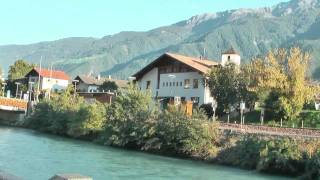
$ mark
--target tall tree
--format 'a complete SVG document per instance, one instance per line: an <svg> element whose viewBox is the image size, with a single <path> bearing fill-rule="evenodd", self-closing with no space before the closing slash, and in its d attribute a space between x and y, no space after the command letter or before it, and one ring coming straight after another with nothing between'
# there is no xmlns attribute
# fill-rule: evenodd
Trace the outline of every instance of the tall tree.
<svg viewBox="0 0 320 180"><path fill-rule="evenodd" d="M209 86L211 93L215 98L218 104L218 108L217 111L219 115L224 111L230 111L230 107L237 107L242 100L250 104L253 104L255 100L255 96L254 92L251 92L249 88L251 82L249 76L248 77L249 72L246 67L239 67L234 64L227 64L229 65L214 67L208 75L207 85Z"/></svg>
<svg viewBox="0 0 320 180"><path fill-rule="evenodd" d="M30 71L36 66L34 64L30 64L27 62L23 60L16 60L14 64L9 67L8 78L10 80L14 80L22 78Z"/></svg>
<svg viewBox="0 0 320 180"><path fill-rule="evenodd" d="M252 77L255 84L254 90L263 97L262 101L272 105L271 110L282 115L284 119L292 120L296 118L300 113L305 103L311 100L314 96L316 88L311 85L307 73L310 57L309 53L302 52L299 48L291 48L290 50L280 49L274 51L270 51L265 57L256 59L250 64L252 73L255 75Z"/></svg>

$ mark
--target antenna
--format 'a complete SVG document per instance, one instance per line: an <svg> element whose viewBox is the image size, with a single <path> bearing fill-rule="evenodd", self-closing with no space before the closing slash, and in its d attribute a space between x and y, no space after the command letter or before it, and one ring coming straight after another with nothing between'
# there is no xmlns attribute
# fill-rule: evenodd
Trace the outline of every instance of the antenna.
<svg viewBox="0 0 320 180"><path fill-rule="evenodd" d="M51 63L50 74L50 82L52 78L53 65L52 61Z"/></svg>
<svg viewBox="0 0 320 180"><path fill-rule="evenodd" d="M39 99L38 95L39 95L40 88L41 78L40 80L41 76L41 70L42 66L41 68L42 64L42 58L43 58L41 55L39 67L38 77L38 81L37 94L38 92L37 98L37 102L39 100L38 97Z"/></svg>

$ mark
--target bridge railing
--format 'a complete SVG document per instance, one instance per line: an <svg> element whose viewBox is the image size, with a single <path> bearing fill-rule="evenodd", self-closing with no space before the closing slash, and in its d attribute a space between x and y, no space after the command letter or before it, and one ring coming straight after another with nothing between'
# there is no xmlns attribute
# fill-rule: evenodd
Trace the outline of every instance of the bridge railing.
<svg viewBox="0 0 320 180"><path fill-rule="evenodd" d="M19 110L21 111L22 109L24 112L27 108L27 106L28 102L24 100L11 98L0 97L0 108L6 110L11 110L15 111Z"/></svg>

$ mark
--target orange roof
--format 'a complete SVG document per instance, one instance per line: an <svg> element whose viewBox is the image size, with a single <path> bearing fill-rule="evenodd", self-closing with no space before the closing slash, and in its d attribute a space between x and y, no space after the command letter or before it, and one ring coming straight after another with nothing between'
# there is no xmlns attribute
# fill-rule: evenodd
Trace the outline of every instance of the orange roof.
<svg viewBox="0 0 320 180"><path fill-rule="evenodd" d="M203 73L207 73L210 69L211 67L219 64L219 63L209 60L204 60L199 58L184 56L179 54L167 53L165 54L189 66Z"/></svg>
<svg viewBox="0 0 320 180"><path fill-rule="evenodd" d="M47 69L43 69L43 67L40 71L40 68L34 68L33 70L37 72L39 74L41 75L39 76L45 77L57 79L68 80L70 79L68 75L65 72L61 71L56 71L52 70L52 71Z"/></svg>
<svg viewBox="0 0 320 180"><path fill-rule="evenodd" d="M178 54L169 53L165 53L148 65L132 76L135 77L138 79L145 73L152 69L155 64L165 57L169 57L169 58L180 62L203 74L204 74L208 73L213 66L216 66L220 64L218 63L210 60L206 60L198 58L186 56Z"/></svg>

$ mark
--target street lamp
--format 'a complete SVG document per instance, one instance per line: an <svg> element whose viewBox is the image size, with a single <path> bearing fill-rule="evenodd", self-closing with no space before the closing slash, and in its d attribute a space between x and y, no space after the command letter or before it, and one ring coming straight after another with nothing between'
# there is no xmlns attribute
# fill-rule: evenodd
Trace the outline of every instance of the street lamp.
<svg viewBox="0 0 320 180"><path fill-rule="evenodd" d="M18 89L19 91L19 85L22 83L18 82L15 82L16 86L16 99L18 96L18 91L19 93Z"/></svg>
<svg viewBox="0 0 320 180"><path fill-rule="evenodd" d="M79 80L72 80L72 81L74 84L74 97L75 95L77 90L77 86L76 88L77 84L78 82L79 84Z"/></svg>
<svg viewBox="0 0 320 180"><path fill-rule="evenodd" d="M3 93L2 95L4 98L5 94L5 88L7 84L8 83L2 83L3 87Z"/></svg>
<svg viewBox="0 0 320 180"><path fill-rule="evenodd" d="M35 85L35 82L29 82L29 95L28 100L31 101L32 99L31 97L32 93L31 95L32 91L32 87L34 83Z"/></svg>

